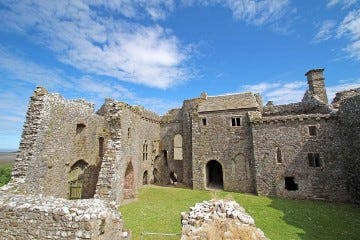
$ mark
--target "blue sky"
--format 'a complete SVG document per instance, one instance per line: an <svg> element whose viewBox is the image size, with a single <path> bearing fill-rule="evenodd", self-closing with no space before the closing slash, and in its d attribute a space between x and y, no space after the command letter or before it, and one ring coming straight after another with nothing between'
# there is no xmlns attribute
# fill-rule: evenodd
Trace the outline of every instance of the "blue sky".
<svg viewBox="0 0 360 240"><path fill-rule="evenodd" d="M360 0L354 0L199 0L163 0L102 0L84 1L1 0L0 5L0 70L1 76L0 99L0 149L16 149L19 143L29 98L38 84L71 99L82 98L92 102L99 108L106 97L110 97L134 105L141 105L162 115L169 109L182 106L182 100L197 97L204 91L211 95L217 95L249 91L261 93L265 102L271 100L278 104L300 101L306 88L305 71L314 68L324 68L329 99L333 98L335 92L360 86Z"/></svg>

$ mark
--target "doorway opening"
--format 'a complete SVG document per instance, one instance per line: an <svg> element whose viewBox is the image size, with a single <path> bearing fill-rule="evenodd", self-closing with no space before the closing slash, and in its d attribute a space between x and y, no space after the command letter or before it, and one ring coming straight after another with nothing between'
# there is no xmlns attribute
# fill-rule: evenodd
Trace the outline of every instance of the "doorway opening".
<svg viewBox="0 0 360 240"><path fill-rule="evenodd" d="M223 173L221 164L217 161L216 160L212 160L208 162L206 166L206 186L207 188L216 189L223 189Z"/></svg>

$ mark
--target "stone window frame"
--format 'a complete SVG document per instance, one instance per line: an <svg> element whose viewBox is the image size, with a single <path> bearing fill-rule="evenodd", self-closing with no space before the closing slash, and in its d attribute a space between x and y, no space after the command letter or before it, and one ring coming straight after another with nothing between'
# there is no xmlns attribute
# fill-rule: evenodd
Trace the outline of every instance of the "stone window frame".
<svg viewBox="0 0 360 240"><path fill-rule="evenodd" d="M312 137L316 137L318 134L318 130L316 125L309 125L307 128L308 132L308 136Z"/></svg>
<svg viewBox="0 0 360 240"><path fill-rule="evenodd" d="M147 140L145 140L143 146L143 161L149 160L148 159L148 144Z"/></svg>
<svg viewBox="0 0 360 240"><path fill-rule="evenodd" d="M233 116L232 118L231 116L230 123L232 127L238 127L242 126L242 117L240 116Z"/></svg>
<svg viewBox="0 0 360 240"><path fill-rule="evenodd" d="M281 150L280 147L277 147L275 151L275 159L277 164L282 164L283 162L283 155Z"/></svg>
<svg viewBox="0 0 360 240"><path fill-rule="evenodd" d="M320 168L324 166L324 164L322 160L319 152L308 152L307 154L308 166L312 168Z"/></svg>

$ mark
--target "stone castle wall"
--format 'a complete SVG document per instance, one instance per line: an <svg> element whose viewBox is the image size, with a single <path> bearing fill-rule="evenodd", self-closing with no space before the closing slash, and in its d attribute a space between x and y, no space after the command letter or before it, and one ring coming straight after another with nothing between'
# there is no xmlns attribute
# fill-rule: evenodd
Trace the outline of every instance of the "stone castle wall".
<svg viewBox="0 0 360 240"><path fill-rule="evenodd" d="M209 161L215 160L221 164L223 175L224 190L231 191L254 192L253 158L251 130L249 126L249 119L247 115L247 111L241 110L235 110L231 111L203 112L193 116L192 137L193 169L193 187L197 189L205 189L209 179L207 179L206 167ZM241 126L232 126L231 118L235 116L241 117ZM206 125L202 122L206 120Z"/></svg>
<svg viewBox="0 0 360 240"><path fill-rule="evenodd" d="M13 179L18 181L19 177L24 178L23 183L18 185L21 192L34 194L34 193L54 196L59 197L68 198L70 177L69 174L71 168L77 161L82 160L88 164L88 169L94 169L91 175L95 175L87 180L88 184L85 188L84 197L89 198L94 195L97 178L97 170L101 163L98 152L99 146L99 138L102 134L103 118L94 114L94 108L92 104L81 100L72 101L66 100L59 95L47 93L47 90L38 87L31 99L26 122L21 142L17 161L14 167ZM24 169L24 162L29 166ZM77 129L79 124L81 129Z"/></svg>
<svg viewBox="0 0 360 240"><path fill-rule="evenodd" d="M317 198L341 201L345 201L349 198L346 187L346 170L341 155L341 145L338 122L336 116L328 114L311 114L313 115L286 116L279 118L263 117L260 122L256 121L252 123L252 130L255 164L257 193L261 195L280 196L288 198L305 198L310 199ZM309 166L308 153L309 154L317 153L320 157L318 166ZM292 177L298 189L287 190L285 180L286 177ZM316 131L315 136L311 136L309 130L309 126L315 127ZM281 156L279 160L277 156L279 149Z"/></svg>
<svg viewBox="0 0 360 240"><path fill-rule="evenodd" d="M360 203L360 137L360 95L355 95L351 94L352 96L346 99L341 103L339 111L339 123L341 131L342 142L343 156L342 160L346 165L348 173L348 183L349 191L352 197L355 202ZM357 89L357 92L360 92L359 89Z"/></svg>
<svg viewBox="0 0 360 240"><path fill-rule="evenodd" d="M108 99L104 105L97 113L105 117L107 131L106 144L103 161L102 168L100 172L96 197L107 199L120 203L123 198L132 198L136 194L137 190L141 185L149 183L153 181L153 176L154 162L159 153L158 144L160 137L159 117L155 114L149 111L143 109L130 106L124 103Z"/></svg>

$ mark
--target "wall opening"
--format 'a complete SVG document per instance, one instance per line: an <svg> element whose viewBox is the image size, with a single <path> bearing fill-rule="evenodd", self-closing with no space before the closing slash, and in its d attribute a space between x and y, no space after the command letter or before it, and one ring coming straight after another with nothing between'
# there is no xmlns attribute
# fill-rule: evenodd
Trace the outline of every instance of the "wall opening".
<svg viewBox="0 0 360 240"><path fill-rule="evenodd" d="M130 160L125 172L124 191L124 199L129 199L134 198L135 194L135 178L134 169L132 164Z"/></svg>
<svg viewBox="0 0 360 240"><path fill-rule="evenodd" d="M277 148L276 153L276 159L277 163L282 163L282 153L280 148Z"/></svg>
<svg viewBox="0 0 360 240"><path fill-rule="evenodd" d="M289 191L297 191L298 189L298 185L296 182L295 184L294 177L285 177L285 189Z"/></svg>
<svg viewBox="0 0 360 240"><path fill-rule="evenodd" d="M207 125L207 119L206 118L202 118L202 125L205 126Z"/></svg>
<svg viewBox="0 0 360 240"><path fill-rule="evenodd" d="M174 137L173 143L174 145L174 160L183 160L183 139L181 134L176 134Z"/></svg>
<svg viewBox="0 0 360 240"><path fill-rule="evenodd" d="M143 185L147 185L148 183L148 171L146 171L148 170L144 171L143 176Z"/></svg>
<svg viewBox="0 0 360 240"><path fill-rule="evenodd" d="M86 125L82 123L78 123L80 124L77 124L76 129L76 134L79 134L85 129Z"/></svg>
<svg viewBox="0 0 360 240"><path fill-rule="evenodd" d="M308 163L310 167L321 167L322 165L322 164L320 160L320 154L318 153L308 153Z"/></svg>
<svg viewBox="0 0 360 240"><path fill-rule="evenodd" d="M218 189L223 189L223 173L221 164L217 161L216 160L212 160L208 162L206 166L206 186L207 188Z"/></svg>
<svg viewBox="0 0 360 240"><path fill-rule="evenodd" d="M158 183L159 179L158 181L158 172L157 168L154 168L153 171L154 183Z"/></svg>
<svg viewBox="0 0 360 240"><path fill-rule="evenodd" d="M308 126L309 137L310 136L317 136L317 131L316 126Z"/></svg>
<svg viewBox="0 0 360 240"><path fill-rule="evenodd" d="M145 141L143 145L143 161L147 160L148 158L148 144L146 140Z"/></svg>
<svg viewBox="0 0 360 240"><path fill-rule="evenodd" d="M231 120L231 126L241 126L241 117L232 117Z"/></svg>
<svg viewBox="0 0 360 240"><path fill-rule="evenodd" d="M104 155L104 139L103 137L99 137L99 157L103 157Z"/></svg>

